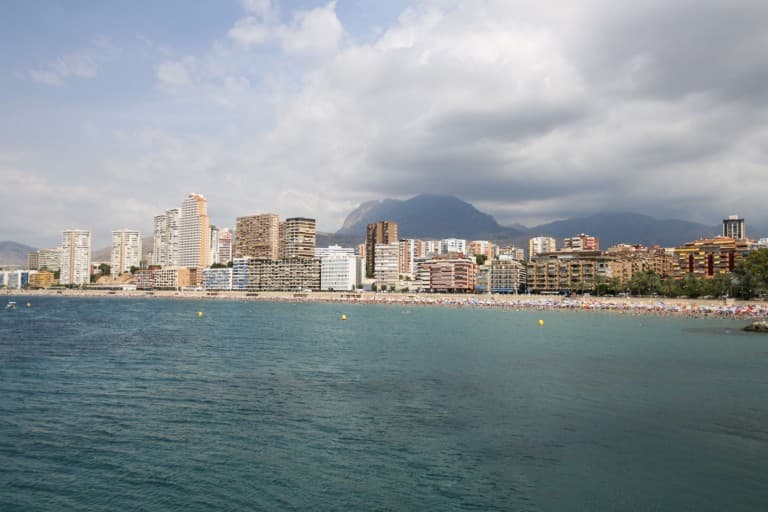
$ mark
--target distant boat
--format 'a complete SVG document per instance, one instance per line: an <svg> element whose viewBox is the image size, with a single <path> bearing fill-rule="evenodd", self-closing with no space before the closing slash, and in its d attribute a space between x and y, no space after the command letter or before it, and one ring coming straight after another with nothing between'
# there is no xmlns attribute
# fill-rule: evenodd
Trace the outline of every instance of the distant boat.
<svg viewBox="0 0 768 512"><path fill-rule="evenodd" d="M16 309L16 302L14 301L9 301L6 306L6 310L11 310Z"/></svg>

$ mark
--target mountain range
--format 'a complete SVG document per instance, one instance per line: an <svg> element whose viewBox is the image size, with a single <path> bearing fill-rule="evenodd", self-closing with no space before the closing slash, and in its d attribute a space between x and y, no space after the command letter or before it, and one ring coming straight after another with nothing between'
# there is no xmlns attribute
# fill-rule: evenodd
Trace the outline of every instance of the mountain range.
<svg viewBox="0 0 768 512"><path fill-rule="evenodd" d="M622 242L650 245L675 246L703 237L713 236L719 233L720 227L673 219L657 219L648 215L626 212L614 212L598 213L588 216L556 221L529 228L518 224L511 226L501 226L492 215L481 212L471 204L453 196L422 194L406 200L388 199L363 203L347 216L340 230L327 238L340 240L352 237L359 243L364 238L367 224L383 220L390 220L398 223L400 238L428 238L437 239L451 237L470 239L485 239L499 243L510 243L526 248L528 238L535 236L550 236L558 239L583 233L599 237L603 248Z"/></svg>

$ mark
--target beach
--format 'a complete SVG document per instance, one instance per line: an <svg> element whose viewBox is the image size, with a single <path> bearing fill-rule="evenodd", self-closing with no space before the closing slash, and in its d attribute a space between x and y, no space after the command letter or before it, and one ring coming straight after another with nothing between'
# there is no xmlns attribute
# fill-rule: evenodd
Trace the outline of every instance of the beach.
<svg viewBox="0 0 768 512"><path fill-rule="evenodd" d="M610 312L624 314L668 316L679 316L693 318L704 318L713 317L739 319L754 319L768 316L768 301L743 301L732 299L701 299L646 297L569 297L545 295L455 294L425 294L382 292L265 292L250 293L229 291L172 291L168 290L140 291L115 291L67 289L63 290L3 290L3 295L11 297L19 296L133 298L156 299L177 299L279 302L304 302L412 306L427 306L462 307L514 310Z"/></svg>

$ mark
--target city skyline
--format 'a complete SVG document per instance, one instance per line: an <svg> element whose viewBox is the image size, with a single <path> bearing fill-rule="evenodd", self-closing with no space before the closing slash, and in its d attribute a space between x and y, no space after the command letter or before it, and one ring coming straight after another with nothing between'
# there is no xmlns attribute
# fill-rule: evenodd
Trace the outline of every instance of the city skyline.
<svg viewBox="0 0 768 512"><path fill-rule="evenodd" d="M423 192L458 195L507 225L519 222L528 225L602 211L630 211L715 225L722 212L737 212L755 225L768 225L760 191L766 164L764 124L768 111L761 85L768 73L762 24L768 5L755 1L691 3L654 1L632 6L600 0L578 3L418 1L234 1L226 2L135 4L126 12L113 5L12 2L6 6L0 26L4 44L0 56L6 79L0 82L6 114L2 120L0 215L26 222L3 225L0 238L43 247L52 245L64 225L91 229L95 246L107 246L111 230L124 226L150 234L152 218L191 189L204 191L211 204L211 224L231 227L235 217L257 211L278 211L287 217L316 217L318 232L333 232L355 206L370 199L405 198Z"/></svg>

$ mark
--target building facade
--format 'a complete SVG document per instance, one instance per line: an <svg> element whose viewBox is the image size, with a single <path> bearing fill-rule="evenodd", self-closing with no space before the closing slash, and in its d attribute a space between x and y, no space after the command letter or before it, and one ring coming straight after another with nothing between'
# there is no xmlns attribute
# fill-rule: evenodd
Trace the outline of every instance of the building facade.
<svg viewBox="0 0 768 512"><path fill-rule="evenodd" d="M71 229L63 231L62 246L62 254L60 268L60 283L64 285L82 285L90 283L91 255L91 234L89 230Z"/></svg>
<svg viewBox="0 0 768 512"><path fill-rule="evenodd" d="M218 235L218 250L217 263L226 264L233 260L233 232L228 228L220 228Z"/></svg>
<svg viewBox="0 0 768 512"><path fill-rule="evenodd" d="M745 231L745 221L737 215L730 215L728 218L723 220L722 236L740 240L746 238Z"/></svg>
<svg viewBox="0 0 768 512"><path fill-rule="evenodd" d="M247 292L274 291L299 292L320 290L321 280L321 263L319 259L291 258L275 260L247 258L246 262L248 269L248 279L246 287Z"/></svg>
<svg viewBox="0 0 768 512"><path fill-rule="evenodd" d="M399 254L399 242L387 244L376 244L374 254L375 264L373 276L379 289L386 287L396 287L399 283L399 266L398 262Z"/></svg>
<svg viewBox="0 0 768 512"><path fill-rule="evenodd" d="M379 244L389 245L390 244L397 244L399 240L398 235L398 227L397 223L390 221L381 221L376 223L368 224L366 232L365 253L366 274L370 276L374 275L375 265L375 246Z"/></svg>
<svg viewBox="0 0 768 512"><path fill-rule="evenodd" d="M232 288L232 282L233 268L207 268L202 270L202 285L206 290L217 291L230 291Z"/></svg>
<svg viewBox="0 0 768 512"><path fill-rule="evenodd" d="M126 272L130 272L131 267L139 268L141 263L142 247L142 242L140 232L136 230L121 229L112 232L110 272L113 279Z"/></svg>
<svg viewBox="0 0 768 512"><path fill-rule="evenodd" d="M489 278L490 282L490 288L492 293L519 293L525 287L527 278L526 266L521 261L510 259L508 260L496 260L491 263L490 274Z"/></svg>
<svg viewBox="0 0 768 512"><path fill-rule="evenodd" d="M234 248L234 258L242 258L247 257L265 259L279 259L280 251L280 222L277 214L266 213L236 218L236 224Z"/></svg>
<svg viewBox="0 0 768 512"><path fill-rule="evenodd" d="M282 245L283 251L281 255L282 258L292 258L311 259L315 257L316 235L316 223L315 219L299 217L285 219L284 223Z"/></svg>
<svg viewBox="0 0 768 512"><path fill-rule="evenodd" d="M321 260L321 276L320 278L321 290L326 291L349 291L357 289L361 285L360 264L360 257L353 255L338 253L325 256Z"/></svg>
<svg viewBox="0 0 768 512"><path fill-rule="evenodd" d="M179 231L179 266L190 268L200 268L208 266L210 259L210 221L207 211L207 199L201 194L191 192L182 204Z"/></svg>
<svg viewBox="0 0 768 512"><path fill-rule="evenodd" d="M718 274L732 272L735 268L748 254L751 248L751 243L745 239L737 239L729 237L717 237L693 241L674 249L674 271L675 277L680 278L687 274L692 274L700 278L711 278Z"/></svg>
<svg viewBox="0 0 768 512"><path fill-rule="evenodd" d="M528 256L529 260L538 255L544 253L551 253L557 251L556 240L551 237L539 236L529 239L529 245Z"/></svg>
<svg viewBox="0 0 768 512"><path fill-rule="evenodd" d="M557 293L561 292L580 293L593 291L599 283L607 281L611 277L610 270L611 258L598 251L561 251L553 253L546 253L535 256L530 262L527 269L527 276L528 290L537 293Z"/></svg>
<svg viewBox="0 0 768 512"><path fill-rule="evenodd" d="M173 208L167 210L163 213L154 217L153 230L153 252L151 262L153 265L164 266L174 266L178 265L179 259L179 245L181 208Z"/></svg>
<svg viewBox="0 0 768 512"><path fill-rule="evenodd" d="M588 235L581 233L571 237L564 238L563 242L563 246L562 250L567 252L580 251L599 251L600 249L598 237Z"/></svg>
<svg viewBox="0 0 768 512"><path fill-rule="evenodd" d="M475 291L477 267L474 261L467 258L441 258L432 260L426 264L429 270L429 289L434 292L463 293L471 292Z"/></svg>

